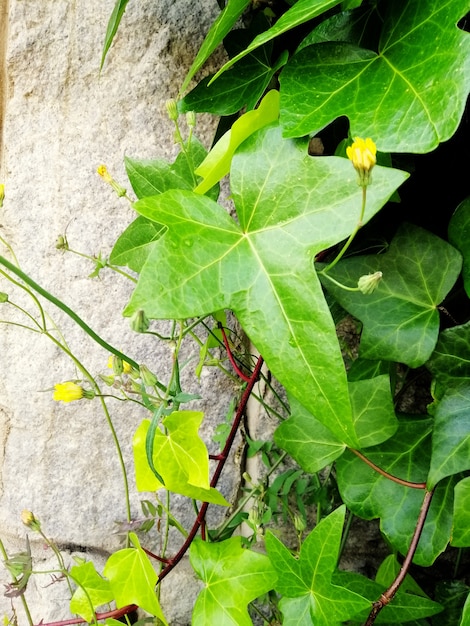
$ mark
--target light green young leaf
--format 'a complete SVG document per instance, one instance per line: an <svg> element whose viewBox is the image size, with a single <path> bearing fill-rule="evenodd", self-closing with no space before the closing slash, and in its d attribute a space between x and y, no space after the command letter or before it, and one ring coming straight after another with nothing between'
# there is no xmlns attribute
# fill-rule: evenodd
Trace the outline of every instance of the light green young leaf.
<svg viewBox="0 0 470 626"><path fill-rule="evenodd" d="M443 397L436 401L434 412L435 423L433 431L431 465L428 478L428 485L431 489L443 478L470 469L470 384L466 382L455 382L447 387Z"/></svg>
<svg viewBox="0 0 470 626"><path fill-rule="evenodd" d="M167 226L168 230L155 246L142 270L138 284L124 313L128 315L143 309L149 318L186 318L231 308L278 380L342 442L353 447L359 446L353 426L345 371L334 324L313 266L314 255L348 236L356 224L361 191L356 182L356 174L349 161L338 157L308 157L306 143L283 139L280 127L274 125L258 132L243 143L233 159L231 175L232 193L238 215L238 223L231 218L223 207L198 194L174 190L136 203L135 208L147 218ZM376 166L367 206L365 222L375 214L406 176L404 172Z"/></svg>
<svg viewBox="0 0 470 626"><path fill-rule="evenodd" d="M200 501L226 506L228 502L215 488L211 488L209 482L209 465L207 448L197 433L203 417L202 413L190 411L176 411L164 418L163 423L169 434L157 430L154 442L153 453L153 460L155 467L164 480L166 489ZM143 420L135 433L133 441L133 448L137 487L141 491L153 491L163 487L149 467L146 452L146 436L150 424L150 420Z"/></svg>
<svg viewBox="0 0 470 626"><path fill-rule="evenodd" d="M215 75L213 79L214 81L225 71L242 58L256 49L284 33L302 24L311 20L339 4L341 0L299 0L287 11L281 16L271 28L257 36L246 49L234 57L221 68Z"/></svg>
<svg viewBox="0 0 470 626"><path fill-rule="evenodd" d="M229 172L232 159L236 149L250 136L258 130L277 120L279 115L279 92L272 90L265 95L258 108L243 114L221 138L196 170L196 173L204 179L193 191L203 194L207 192Z"/></svg>
<svg viewBox="0 0 470 626"><path fill-rule="evenodd" d="M158 577L147 555L141 547L135 533L130 533L129 537L134 547L120 550L112 554L108 559L104 568L103 573L109 580L118 608L131 604L136 604L144 610L160 619L167 626L167 622L162 612L155 589Z"/></svg>
<svg viewBox="0 0 470 626"><path fill-rule="evenodd" d="M470 547L470 477L466 477L457 483L455 487L454 514L454 521L451 544L456 547Z"/></svg>
<svg viewBox="0 0 470 626"><path fill-rule="evenodd" d="M70 609L71 613L79 615L88 622L91 622L98 607L104 604L111 602L114 598L109 581L100 576L96 570L92 562L85 562L80 565L73 566L70 571L70 575L79 586L74 593L70 602ZM92 608L90 605L91 600Z"/></svg>
<svg viewBox="0 0 470 626"><path fill-rule="evenodd" d="M328 42L303 48L285 67L280 77L281 89L281 120L287 136L300 136L318 132L336 118L345 115L350 119L352 136L372 137L381 151L423 153L431 150L454 134L464 111L470 84L470 36L456 27L456 23L469 9L468 0L457 0L444 3L440 0L409 0L405 2L388 2L383 24L378 53L345 43Z"/></svg>
<svg viewBox="0 0 470 626"><path fill-rule="evenodd" d="M392 546L402 554L406 554L415 528L416 522L424 496L424 490L401 485L378 473L350 451L346 451L336 462L338 485L344 502L353 513L364 519L380 518L380 527ZM395 435L384 443L364 450L365 456L382 469L400 479L417 483L425 483L428 473L430 458L431 437L433 421L426 419L403 418ZM415 563L425 566L431 565L437 557L446 547L450 539L452 526L452 511L454 479L443 479L436 488L414 559Z"/></svg>
<svg viewBox="0 0 470 626"><path fill-rule="evenodd" d="M217 625L222 626L253 626L247 608L248 603L272 589L276 582L276 574L267 556L241 547L241 537L233 537L218 543L211 543L196 539L190 546L190 562L196 573L205 584L205 588L200 593L193 608L192 625L197 626Z"/></svg>
<svg viewBox="0 0 470 626"><path fill-rule="evenodd" d="M285 546L269 531L266 536L266 547L268 555L278 575L278 581L275 587L276 591L283 596L280 605L284 617L284 624L303 626L333 626L351 618L362 610L370 609L370 601L359 594L333 583L332 578L337 562L346 507L342 506L318 524L305 540L302 545L299 558L295 558Z"/></svg>
<svg viewBox="0 0 470 626"><path fill-rule="evenodd" d="M212 25L192 64L190 69L187 74L180 89L181 94L185 92L191 80L199 69L202 67L212 53L223 40L234 25L245 9L249 4L251 0L228 0L226 6Z"/></svg>
<svg viewBox="0 0 470 626"><path fill-rule="evenodd" d="M108 23L102 55L100 67L100 71L103 68L104 62L108 51L111 45L118 28L123 15L127 6L128 0L117 0L113 10Z"/></svg>
<svg viewBox="0 0 470 626"><path fill-rule="evenodd" d="M463 257L463 267L462 274L467 295L470 297L470 197L464 200L457 208L450 221L448 230L450 243L456 247L461 253Z"/></svg>
<svg viewBox="0 0 470 626"><path fill-rule="evenodd" d="M412 367L418 367L428 360L437 342L439 330L439 316L438 307L458 278L461 267L461 256L457 250L436 236L416 226L404 224L399 230L385 254L353 257L342 261L328 272L331 277L348 287L356 287L359 277L381 270L383 276L374 293L366 295L359 292L349 292L337 286L325 276L320 275L323 284L338 302L353 315L363 322L363 330L360 347L360 357L376 360L382 359L404 363Z"/></svg>

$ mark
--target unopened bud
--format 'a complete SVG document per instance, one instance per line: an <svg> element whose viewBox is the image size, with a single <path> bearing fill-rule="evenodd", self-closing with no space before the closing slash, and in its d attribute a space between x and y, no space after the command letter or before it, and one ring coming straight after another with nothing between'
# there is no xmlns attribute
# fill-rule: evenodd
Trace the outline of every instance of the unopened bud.
<svg viewBox="0 0 470 626"><path fill-rule="evenodd" d="M153 387L156 385L157 381L157 377L149 370L147 366L141 364L140 369L140 377L144 385L149 387Z"/></svg>
<svg viewBox="0 0 470 626"><path fill-rule="evenodd" d="M61 250L68 250L69 248L67 239L65 235L59 235L58 239L57 237L55 248Z"/></svg>
<svg viewBox="0 0 470 626"><path fill-rule="evenodd" d="M364 294L369 295L375 291L383 275L381 271L374 272L376 273L365 275L360 277L358 281L358 289Z"/></svg>
<svg viewBox="0 0 470 626"><path fill-rule="evenodd" d="M4 184L0 184L0 209L3 205L3 203L5 196L5 188Z"/></svg>
<svg viewBox="0 0 470 626"><path fill-rule="evenodd" d="M294 526L297 532L301 533L305 530L306 526L306 521L303 515L296 513L294 516Z"/></svg>
<svg viewBox="0 0 470 626"><path fill-rule="evenodd" d="M148 329L150 324L149 320L145 314L144 310L138 310L132 317L130 323L131 327L135 332L142 333L146 332Z"/></svg>
<svg viewBox="0 0 470 626"><path fill-rule="evenodd" d="M99 377L107 386L113 386L115 379L116 378L112 375L107 376L107 375L100 374Z"/></svg>
<svg viewBox="0 0 470 626"><path fill-rule="evenodd" d="M0 292L0 303L4 303L8 301L8 294L4 292Z"/></svg>
<svg viewBox="0 0 470 626"><path fill-rule="evenodd" d="M169 99L166 103L166 107L168 116L171 121L177 121L179 114L178 116L177 104L175 100L173 99Z"/></svg>
<svg viewBox="0 0 470 626"><path fill-rule="evenodd" d="M107 169L106 165L100 165L97 169L98 174L103 178L103 180L111 186L119 197L125 196L127 192L125 188L124 188L112 178Z"/></svg>
<svg viewBox="0 0 470 626"><path fill-rule="evenodd" d="M194 128L196 125L196 116L194 111L188 111L186 115L186 121L189 128Z"/></svg>
<svg viewBox="0 0 470 626"><path fill-rule="evenodd" d="M36 531L40 530L40 523L38 519L34 515L31 511L27 510L23 510L21 514L21 519L24 525L33 530Z"/></svg>
<svg viewBox="0 0 470 626"><path fill-rule="evenodd" d="M114 374L117 375L126 374L130 374L132 370L132 366L128 363L119 357L115 355L110 355L108 362L108 367L113 370Z"/></svg>

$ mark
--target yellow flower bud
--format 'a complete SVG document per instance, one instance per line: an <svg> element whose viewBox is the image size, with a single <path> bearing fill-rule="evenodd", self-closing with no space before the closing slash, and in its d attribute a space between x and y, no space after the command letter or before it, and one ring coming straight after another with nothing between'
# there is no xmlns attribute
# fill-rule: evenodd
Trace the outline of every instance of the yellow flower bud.
<svg viewBox="0 0 470 626"><path fill-rule="evenodd" d="M178 118L177 102L173 99L169 99L166 103L166 107L168 116L171 121L176 121Z"/></svg>
<svg viewBox="0 0 470 626"><path fill-rule="evenodd" d="M122 197L126 195L127 191L112 178L108 171L107 167L105 165L101 165L97 168L97 172L103 179L103 180L111 186L119 197Z"/></svg>
<svg viewBox="0 0 470 626"><path fill-rule="evenodd" d="M78 400L85 398L90 399L94 397L94 392L90 390L86 390L82 387L74 382L68 381L69 382L55 384L53 398L56 401L62 401L66 403Z"/></svg>
<svg viewBox="0 0 470 626"><path fill-rule="evenodd" d="M360 186L367 186L371 181L371 177L370 173L376 162L376 146L372 139L370 138L363 139L356 136L352 145L347 147L346 152L348 157L352 162L358 174Z"/></svg>
<svg viewBox="0 0 470 626"><path fill-rule="evenodd" d="M5 195L5 186L4 184L0 184L0 209L3 205L3 203Z"/></svg>
<svg viewBox="0 0 470 626"><path fill-rule="evenodd" d="M374 272L376 273L361 276L358 281L358 289L364 294L368 295L375 291L383 275L381 271Z"/></svg>
<svg viewBox="0 0 470 626"><path fill-rule="evenodd" d="M40 523L39 521L30 510L23 510L21 514L21 519L24 525L31 529L36 531L40 529Z"/></svg>
<svg viewBox="0 0 470 626"><path fill-rule="evenodd" d="M123 373L126 374L130 374L132 371L132 366L128 363L115 355L110 355L108 361L108 368L113 370L114 374L119 375Z"/></svg>

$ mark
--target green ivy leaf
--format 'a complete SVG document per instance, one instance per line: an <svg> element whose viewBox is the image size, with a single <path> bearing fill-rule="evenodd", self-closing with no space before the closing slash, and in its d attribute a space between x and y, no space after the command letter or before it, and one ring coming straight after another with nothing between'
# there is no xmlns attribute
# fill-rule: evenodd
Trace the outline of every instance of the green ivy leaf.
<svg viewBox="0 0 470 626"><path fill-rule="evenodd" d="M411 367L418 367L428 360L437 342L439 330L439 316L438 307L458 278L461 267L461 257L457 250L436 236L414 225L406 224L400 228L385 254L362 256L345 259L329 271L327 276L320 275L323 284L338 302L353 315L363 322L363 330L360 347L360 357L376 360L383 359L405 363ZM359 277L381 270L383 276L375 291L368 295L344 290L328 279L328 275L348 287L356 287Z"/></svg>
<svg viewBox="0 0 470 626"><path fill-rule="evenodd" d="M469 10L468 0L460 0L444 3L440 0L409 0L388 3L377 53L346 43L329 42L303 48L285 67L280 77L281 89L281 120L287 136L302 136L310 133L315 134L335 119L344 115L350 118L352 136L372 137L382 152L427 152L452 136L457 128L465 107L470 81L470 36L457 28L456 23Z"/></svg>
<svg viewBox="0 0 470 626"><path fill-rule="evenodd" d="M278 575L278 579L275 589L282 597L280 604L284 617L283 625L311 626L333 626L352 617L363 610L370 609L370 601L361 595L333 583L332 578L337 562L346 507L341 506L318 524L302 544L299 557L294 557L286 547L269 531L266 536L266 550Z"/></svg>
<svg viewBox="0 0 470 626"><path fill-rule="evenodd" d="M217 72L213 78L214 81L223 73L242 58L256 49L284 33L311 20L339 4L341 0L298 0L292 7L281 16L271 28L257 36L246 49L234 57L228 62Z"/></svg>
<svg viewBox="0 0 470 626"><path fill-rule="evenodd" d="M130 224L119 237L114 246L110 256L110 263L121 266L127 265L130 269L136 272L140 272L152 249L153 245L165 232L165 226L151 221L140 216Z"/></svg>
<svg viewBox="0 0 470 626"><path fill-rule="evenodd" d="M247 608L248 603L272 589L276 581L276 574L267 556L241 547L241 537L233 537L218 543L211 543L196 539L192 542L189 553L191 564L196 573L205 584L205 588L199 594L193 609L192 626L205 626L209 624L216 624L222 626L251 626L252 622L249 616Z"/></svg>
<svg viewBox="0 0 470 626"><path fill-rule="evenodd" d="M434 404L434 415L435 423L433 431L431 465L428 478L428 486L431 488L438 483L441 479L470 469L470 382L455 382L446 389L443 397Z"/></svg>
<svg viewBox="0 0 470 626"><path fill-rule="evenodd" d="M239 223L233 220L223 207L198 194L175 190L136 203L135 208L147 218L168 226L168 230L156 244L142 270L138 284L124 313L129 316L142 308L149 318L188 318L227 308L233 311L279 381L343 442L355 447L358 443L353 427L345 372L334 325L312 262L316 253L345 238L355 227L361 196L354 170L348 160L337 157L307 157L306 142L282 139L280 127L274 125L258 132L243 143L233 160L231 175L232 193L237 210ZM377 212L394 190L406 177L405 173L376 166L374 182L368 198L366 221Z"/></svg>
<svg viewBox="0 0 470 626"><path fill-rule="evenodd" d="M440 613L443 608L440 604L420 595L415 595L404 591L403 587L400 587L392 602L384 607L375 620L376 624L397 624L425 618ZM378 600L387 587L371 580L357 573L345 572L336 572L333 576L333 582L361 595L369 600L369 608L353 617L355 622L366 622L372 603Z"/></svg>
<svg viewBox="0 0 470 626"><path fill-rule="evenodd" d="M70 575L79 586L74 593L70 602L70 609L71 613L78 614L88 622L92 621L96 609L102 605L111 602L114 598L109 581L100 576L96 570L92 562L85 562L71 568Z"/></svg>
<svg viewBox="0 0 470 626"><path fill-rule="evenodd" d="M197 432L203 419L203 413L192 411L175 411L163 419L163 424L167 430L167 434L157 429L153 449L153 461L155 467L164 480L164 487L170 491L198 500L223 506L227 506L228 502L215 488L211 488L209 482L209 462L207 448ZM133 448L137 487L139 491L154 491L163 487L149 467L146 451L146 438L151 420L143 420L135 433L133 441Z"/></svg>
<svg viewBox="0 0 470 626"><path fill-rule="evenodd" d="M131 604L137 605L149 613L157 617L167 626L167 622L162 612L155 590L158 577L148 557L142 549L135 533L129 533L129 537L134 547L120 550L112 554L108 559L104 568L103 573L109 580L118 608Z"/></svg>
<svg viewBox="0 0 470 626"><path fill-rule="evenodd" d="M226 6L212 25L192 64L190 69L180 89L180 93L184 93L193 77L204 64L212 53L224 39L250 2L250 0L228 0Z"/></svg>
<svg viewBox="0 0 470 626"><path fill-rule="evenodd" d="M445 388L455 383L466 383L470 384L470 356L468 348L470 341L470 321L465 324L448 329L441 332L435 349L426 365L426 366L441 385Z"/></svg>
<svg viewBox="0 0 470 626"><path fill-rule="evenodd" d="M457 483L455 487L454 514L454 521L451 544L456 547L470 547L470 477L467 477Z"/></svg>
<svg viewBox="0 0 470 626"><path fill-rule="evenodd" d="M338 484L341 495L345 503L353 513L364 519L380 518L380 528L395 549L406 555L424 497L424 490L401 485L381 475L351 452L347 451L336 461ZM432 425L432 420L403 418L395 435L384 443L365 450L364 455L380 468L401 479L417 483L425 483L429 469ZM455 480L444 479L436 488L414 559L415 564L429 566L445 548L451 536L453 491Z"/></svg>
<svg viewBox="0 0 470 626"><path fill-rule="evenodd" d="M449 223L449 228L448 230L450 243L456 247L461 253L463 257L463 269L462 274L467 295L470 297L470 197L459 204Z"/></svg>

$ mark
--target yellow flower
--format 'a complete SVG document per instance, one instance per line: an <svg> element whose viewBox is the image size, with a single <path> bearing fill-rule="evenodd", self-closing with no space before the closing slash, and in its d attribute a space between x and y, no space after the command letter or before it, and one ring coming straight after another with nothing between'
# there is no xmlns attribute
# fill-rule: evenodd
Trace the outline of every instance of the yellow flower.
<svg viewBox="0 0 470 626"><path fill-rule="evenodd" d="M97 168L97 172L103 179L107 183L111 186L119 197L125 196L127 192L125 188L124 188L115 181L109 173L106 166L102 164Z"/></svg>
<svg viewBox="0 0 470 626"><path fill-rule="evenodd" d="M4 184L0 184L0 209L3 205L3 201L5 196L5 186Z"/></svg>
<svg viewBox="0 0 470 626"><path fill-rule="evenodd" d="M91 392L87 392L79 385L73 382L69 381L69 382L54 384L54 390L53 399L56 401L62 401L67 403L73 401L82 399L84 397L89 397Z"/></svg>
<svg viewBox="0 0 470 626"><path fill-rule="evenodd" d="M23 510L21 514L21 519L24 525L33 530L39 530L40 528L40 523L39 521L30 510Z"/></svg>
<svg viewBox="0 0 470 626"><path fill-rule="evenodd" d="M130 374L132 371L132 366L125 361L114 355L110 355L108 361L108 368L113 369L114 374L119 375L122 373L126 374Z"/></svg>
<svg viewBox="0 0 470 626"><path fill-rule="evenodd" d="M376 146L372 139L370 138L363 139L355 136L353 144L346 149L347 156L352 162L359 176L359 183L362 187L368 185L371 181L370 173L376 162Z"/></svg>

